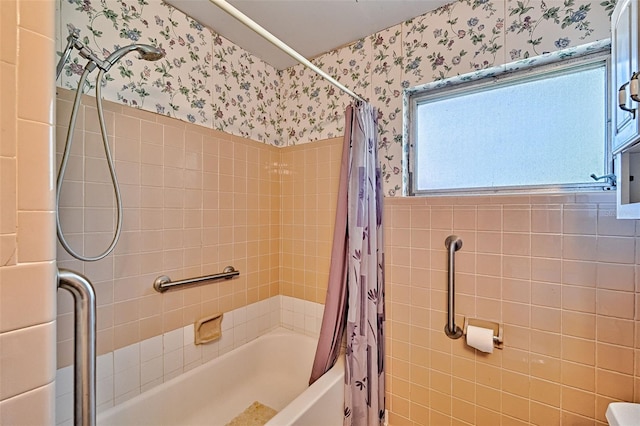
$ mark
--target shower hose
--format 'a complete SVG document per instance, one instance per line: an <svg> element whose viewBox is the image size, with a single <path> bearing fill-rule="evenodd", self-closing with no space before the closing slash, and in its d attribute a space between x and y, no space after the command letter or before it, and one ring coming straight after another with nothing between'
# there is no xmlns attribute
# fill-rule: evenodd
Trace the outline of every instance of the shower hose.
<svg viewBox="0 0 640 426"><path fill-rule="evenodd" d="M90 67L85 67L78 84L70 119L64 150L56 182L56 215L57 233L60 243L69 254L78 260L91 262L101 260L111 253L115 247L121 234L123 210L120 190L116 175L107 135L102 104L101 89L104 72L101 68L96 79L96 100L97 112L102 139L105 155L115 196L116 204L116 228L111 243L101 254L94 256L87 256L79 253L74 250L66 239L63 232L60 221L59 207L60 203L60 195L69 158L73 141L73 135L84 86L88 75L93 69Z"/></svg>

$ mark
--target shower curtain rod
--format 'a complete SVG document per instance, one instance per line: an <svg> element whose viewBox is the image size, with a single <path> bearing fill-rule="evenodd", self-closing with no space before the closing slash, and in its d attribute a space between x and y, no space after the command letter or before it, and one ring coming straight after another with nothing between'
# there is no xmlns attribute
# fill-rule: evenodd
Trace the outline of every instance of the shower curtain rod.
<svg viewBox="0 0 640 426"><path fill-rule="evenodd" d="M265 29L246 15L230 4L225 0L208 0L212 3L219 7L272 44L293 58L300 63L318 74L346 94L359 101L364 102L363 98L356 94L345 86L308 60L303 56L286 44Z"/></svg>

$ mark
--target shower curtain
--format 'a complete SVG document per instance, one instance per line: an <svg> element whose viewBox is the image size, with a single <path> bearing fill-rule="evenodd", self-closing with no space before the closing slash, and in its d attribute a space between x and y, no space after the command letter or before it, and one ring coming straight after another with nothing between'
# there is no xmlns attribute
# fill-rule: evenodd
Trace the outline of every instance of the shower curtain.
<svg viewBox="0 0 640 426"><path fill-rule="evenodd" d="M381 425L384 419L385 403L384 360L384 328L385 318L384 295L384 263L382 221L382 200L381 173L377 155L377 110L367 102L348 107L346 113L346 125L338 204L327 297L318 347L310 382L315 380L332 366L336 359L346 320L346 356L344 425Z"/></svg>

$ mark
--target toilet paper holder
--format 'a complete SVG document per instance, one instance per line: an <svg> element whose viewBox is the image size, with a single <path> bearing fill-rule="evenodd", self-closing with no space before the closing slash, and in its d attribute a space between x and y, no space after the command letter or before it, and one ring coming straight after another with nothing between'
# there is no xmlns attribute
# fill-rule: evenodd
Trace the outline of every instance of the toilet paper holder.
<svg viewBox="0 0 640 426"><path fill-rule="evenodd" d="M493 344L495 348L499 349L503 349L503 326L496 322L473 318L465 318L464 323L463 332L465 336L467 333L467 329L469 325L477 327L485 328L493 330Z"/></svg>

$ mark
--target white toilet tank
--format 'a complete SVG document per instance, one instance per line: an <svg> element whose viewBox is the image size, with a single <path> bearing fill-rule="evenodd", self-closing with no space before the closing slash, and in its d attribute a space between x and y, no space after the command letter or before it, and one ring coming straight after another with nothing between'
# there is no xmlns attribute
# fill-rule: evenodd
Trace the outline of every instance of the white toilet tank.
<svg viewBox="0 0 640 426"><path fill-rule="evenodd" d="M640 425L640 404L624 402L609 403L606 413L606 418L610 426L636 426Z"/></svg>

